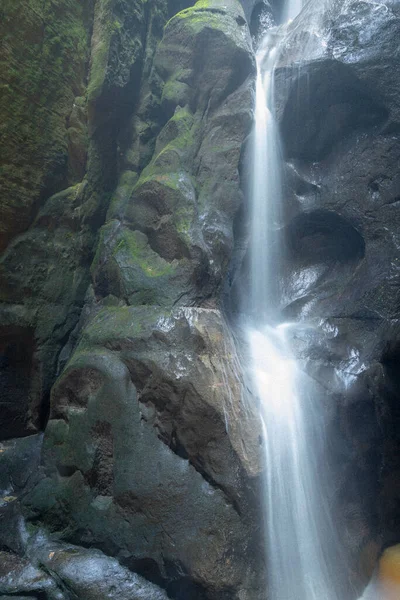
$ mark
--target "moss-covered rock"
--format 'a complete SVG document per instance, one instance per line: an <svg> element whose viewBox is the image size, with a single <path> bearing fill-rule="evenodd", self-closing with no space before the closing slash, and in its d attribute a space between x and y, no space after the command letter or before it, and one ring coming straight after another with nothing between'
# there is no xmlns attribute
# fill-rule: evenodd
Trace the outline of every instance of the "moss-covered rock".
<svg viewBox="0 0 400 600"><path fill-rule="evenodd" d="M190 274L187 260L175 260L169 261L163 258L151 248L148 238L145 234L137 230L132 230L122 225L120 221L112 220L102 228L99 245L92 267L92 275L96 290L104 296L112 295L123 299L131 305L149 304L165 306L172 306L181 292L189 287L188 278Z"/></svg>
<svg viewBox="0 0 400 600"><path fill-rule="evenodd" d="M183 304L217 303L223 280L233 249L233 221L242 199L239 183L238 168L242 143L250 129L252 110L252 91L254 68L250 39L240 4L234 0L228 2L200 2L176 15L166 25L163 39L154 56L155 68L150 79L158 86L162 82L160 99L161 113L168 115L167 121L159 132L151 159L145 167L141 169L139 137L149 131L145 126L136 138L136 148L127 151L128 168L122 175L107 218L122 220L132 229L144 233L152 251L153 269L158 258L178 265L177 273L184 271L184 277L174 278L175 292L171 295L169 287L164 299L165 306L171 304L171 300ZM96 293L104 294L99 288L97 278ZM130 268L125 263L125 278ZM157 304L161 301L158 295L154 300ZM128 303L133 300L124 295Z"/></svg>
<svg viewBox="0 0 400 600"><path fill-rule="evenodd" d="M2 193L1 201L0 250L4 249L11 238L28 227L35 213L35 208L43 197L65 186L70 178L77 177L73 166L68 164L68 135L66 123L72 112L75 97L84 94L86 73L89 56L92 2L88 0L76 3L71 0L56 0L41 2L34 0L28 3L11 0L4 0L0 10L2 48L0 59L0 69L2 74L0 116L0 135L2 156L0 173Z"/></svg>
<svg viewBox="0 0 400 600"><path fill-rule="evenodd" d="M6 354L14 347L19 354L18 335L30 340L23 380L31 377L33 388L18 388L13 402L8 395L4 407L11 407L3 427L10 428L8 435L20 435L34 431L43 424L46 413L46 399L55 376L61 349L78 323L90 277L89 267L94 254L97 231L102 224L117 181L119 130L123 121L131 118L138 93L149 39L153 48L169 15L164 0L151 7L150 3L100 0L75 3L70 0L32 1L21 11L21 2L6 2L1 5L2 43L1 65L4 91L0 107L1 150L4 154L0 177L4 177L0 202L3 217L0 227L0 283L0 334ZM4 371L4 383L10 384L13 368ZM78 331L66 347L61 364L70 351ZM147 279L150 270L139 267L138 273ZM117 254L120 261L127 260L121 246ZM137 275L128 293L135 295ZM140 291L148 300L153 292ZM157 22L153 35L147 30ZM9 427L14 418L16 427Z"/></svg>
<svg viewBox="0 0 400 600"><path fill-rule="evenodd" d="M25 344L25 352L18 358L20 374L28 378L31 382L21 399L14 398L12 405L19 416L13 426L8 422L2 424L7 430L7 437L31 432L40 427L46 408L44 402L54 379L60 349L70 332L77 323L89 281L89 268L92 248L95 238L93 231L83 224L85 217L85 207L82 202L84 185L77 185L51 197L41 209L34 224L27 232L16 237L0 258L0 335L5 341L3 352L8 348L18 348L18 338ZM4 365L2 376L8 381L14 371L13 361ZM16 422L22 424L16 429Z"/></svg>
<svg viewBox="0 0 400 600"><path fill-rule="evenodd" d="M250 38L240 3L235 0L224 2L217 0L200 0L193 7L183 10L171 19L166 28L163 42L158 51L156 61L157 67L168 87L168 98L170 105L182 104L182 83L190 88L186 102L194 103L203 110L212 110L223 102L225 98L244 82L254 68ZM176 97L172 97L175 85Z"/></svg>
<svg viewBox="0 0 400 600"><path fill-rule="evenodd" d="M258 539L251 500L258 473L258 433L242 403L232 343L218 311L193 308L172 310L173 305L216 305L232 247L232 221L241 199L238 182L239 149L250 127L253 62L249 36L236 1L203 3L169 21L178 10L190 8L191 0L96 0L69 10L71 0L45 0L42 10L55 9L57 29L67 20L75 36L74 18L88 36L68 67L65 97L45 94L52 113L43 128L43 143L58 156L58 164L37 152L37 164L30 160L33 145L20 162L53 174L33 191L29 218L6 239L0 265L0 350L14 361L5 378L20 374L20 396L25 398L16 413L8 413L18 424L15 436L36 432L48 421L47 398L56 374L60 375L51 393L50 419L47 423L40 472L23 491L17 490L15 521L18 525L20 500L31 531L37 525L64 539L100 547L132 569L160 582L174 598L182 593L192 599L253 598L253 580L258 569ZM120 597L119 588L101 580L93 587L82 569L88 554L72 560L61 549L59 562L47 566L67 581L62 562L79 566L66 584L80 598ZM18 536L25 553L29 534ZM85 60L81 71L77 62L84 48ZM52 559L51 552L39 559L43 565ZM213 210L212 234L206 213ZM7 545L0 525L0 546ZM60 48L70 38L60 34ZM251 568L244 559L251 549ZM57 62L53 77L61 75ZM215 252L213 242L222 239Z"/></svg>
<svg viewBox="0 0 400 600"><path fill-rule="evenodd" d="M240 590L247 586L248 568L244 560L248 546L256 541L255 532L239 516L242 511L249 515L249 479L257 475L258 430L241 399L241 385L234 368L234 348L219 313L213 310L191 309L168 310L144 306L104 308L85 329L81 341L52 393L50 419L44 441L44 478L24 501L29 513L68 539L79 537L85 544L98 545L110 552L117 547L128 563L139 565L142 559L156 563L166 586L174 575L162 568L164 563L179 564L181 571L213 599L228 591L235 598L240 598Z"/></svg>

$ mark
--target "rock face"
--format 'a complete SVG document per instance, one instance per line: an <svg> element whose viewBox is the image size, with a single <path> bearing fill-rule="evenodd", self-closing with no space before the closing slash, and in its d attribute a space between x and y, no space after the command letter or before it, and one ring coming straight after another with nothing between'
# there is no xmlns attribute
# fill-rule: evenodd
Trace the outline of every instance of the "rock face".
<svg viewBox="0 0 400 600"><path fill-rule="evenodd" d="M84 332L81 342L61 378L53 389L50 418L44 440L44 477L24 501L32 515L59 530L69 528L68 537L117 555L124 563L134 569L149 568L153 577L177 580L189 576L193 581L192 597L202 597L200 590L213 598L243 586L248 565L243 565L243 558L252 542L249 529L240 516L249 512L246 490L247 477L255 472L258 441L257 427L244 431L238 426L245 421L245 408L240 406L239 382L229 362L225 368L226 353L231 353L217 311L182 308L171 313L152 307L102 309ZM225 422L232 423L232 430L225 431Z"/></svg>
<svg viewBox="0 0 400 600"><path fill-rule="evenodd" d="M233 599L250 600L261 595L263 571L257 520L259 428L250 408L244 405L236 349L217 307L234 246L233 223L243 199L238 169L243 143L251 128L255 66L249 29L239 1L157 2L95 0L71 9L69 0L58 0L48 9L31 4L22 26L32 44L25 53L14 33L18 23L19 3L4 7L7 31L4 61L14 96L21 84L21 106L8 102L2 109L9 174L4 203L6 218L1 236L0 379L4 390L0 428L1 491L0 516L0 594L54 599L149 598ZM45 54L38 69L35 42ZM51 86L40 98L38 90ZM26 121L36 125L27 132ZM80 51L69 57L76 44Z"/></svg>
<svg viewBox="0 0 400 600"><path fill-rule="evenodd" d="M303 368L322 388L319 401L326 410L333 470L336 474L334 503L338 509L338 531L349 549L353 562L355 585L371 574L381 547L399 540L399 487L395 482L399 474L398 387L398 334L400 275L398 232L400 223L398 166L400 157L399 121L400 82L393 74L399 61L400 9L394 2L372 3L353 1L331 3L322 23L320 37L307 28L307 14L298 18L282 51L275 77L276 113L280 124L285 162L285 201L282 225L288 250L282 261L281 309L285 320L298 321L303 324L295 334L293 345ZM246 289L245 267L235 289ZM318 3L311 3L305 10L318 15Z"/></svg>
<svg viewBox="0 0 400 600"><path fill-rule="evenodd" d="M56 600L93 599L259 600L266 597L259 508L259 426L252 410L243 400L243 384L234 343L219 309L223 289L233 314L237 297L246 290L245 230L246 210L240 176L241 153L251 126L255 65L248 23L255 34L279 15L281 3L228 0L143 0L31 1L27 10L16 0L2 4L4 93L0 108L4 179L0 233L0 406L0 596ZM315 383L327 417L333 469L337 475L332 503L338 507L338 531L349 547L356 587L370 574L381 546L398 540L399 499L398 364L398 303L399 83L393 75L399 62L399 9L395 2L373 3L359 1L332 3L323 26L326 45L296 22L276 72L276 110L282 134L286 183L283 228L289 249L283 260L281 308L285 318L307 322L293 341L300 362ZM307 48L308 59L294 65L299 45Z"/></svg>
<svg viewBox="0 0 400 600"><path fill-rule="evenodd" d="M155 56L153 77L162 89L158 109L162 119L159 123L160 130L150 162L140 171L143 161L141 143L143 125L134 125L133 140L125 155L126 168L123 172L104 225L92 270L95 292L99 296L110 294L123 298L131 305L150 304L163 305L215 305L233 248L232 223L242 199L239 183L238 166L242 143L251 125L253 60L247 26L238 2L215 3L200 3L181 12L169 21Z"/></svg>
<svg viewBox="0 0 400 600"><path fill-rule="evenodd" d="M77 3L61 0L45 3L34 0L27 5L7 0L1 6L2 48L0 59L2 78L1 125L2 168L1 172L2 204L2 220L0 228L0 251L4 250L11 238L28 228L34 218L39 202L55 192L81 180L85 171L87 148L86 123L83 106L90 45L90 31L93 7L90 0ZM60 17L64 10L69 13Z"/></svg>
<svg viewBox="0 0 400 600"><path fill-rule="evenodd" d="M37 592L39 598L44 596L52 600L65 600L71 596L83 600L105 600L111 597L117 597L123 600L167 600L167 595L153 584L124 568L114 559L108 558L101 552L97 550L87 550L71 545L50 542L39 535L31 544L28 551L34 561L40 561L40 568L10 552L0 552L0 591L11 595L2 597L17 597L12 595L15 590L25 592L30 595L16 598L25 598L30 597Z"/></svg>

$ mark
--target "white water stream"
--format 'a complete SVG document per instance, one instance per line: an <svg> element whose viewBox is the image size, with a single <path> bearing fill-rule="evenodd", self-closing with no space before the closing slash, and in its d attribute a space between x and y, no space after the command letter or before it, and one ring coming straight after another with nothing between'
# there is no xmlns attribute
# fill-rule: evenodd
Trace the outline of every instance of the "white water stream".
<svg viewBox="0 0 400 600"><path fill-rule="evenodd" d="M320 413L302 380L288 343L289 324L276 325L273 317L279 290L279 258L282 254L279 244L279 217L282 195L280 143L278 130L274 117L274 70L279 54L278 39L283 39L286 29L284 24L280 29L269 31L261 42L257 55L258 71L256 89L255 127L253 137L251 198L252 202L250 298L251 320L246 329L250 353L251 370L254 392L259 399L265 439L264 443L266 464L265 501L267 556L268 564L269 600L343 600L343 590L340 583L343 566L332 520L317 465L324 450L323 421ZM293 19L302 7L302 0L289 0L284 9L285 20Z"/></svg>

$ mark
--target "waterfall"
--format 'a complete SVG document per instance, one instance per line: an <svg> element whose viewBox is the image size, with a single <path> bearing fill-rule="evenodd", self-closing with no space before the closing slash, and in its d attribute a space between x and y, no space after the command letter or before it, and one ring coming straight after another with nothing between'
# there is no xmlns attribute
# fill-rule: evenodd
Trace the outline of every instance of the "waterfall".
<svg viewBox="0 0 400 600"><path fill-rule="evenodd" d="M295 18L300 12L302 8L303 4L303 0L287 0L284 2L283 13L283 22L287 22Z"/></svg>
<svg viewBox="0 0 400 600"><path fill-rule="evenodd" d="M282 195L280 146L278 128L274 118L274 71L279 55L279 43L275 40L284 37L286 29L285 24L279 29L267 32L259 47L257 56L256 108L252 147L251 199L252 205L250 260L249 318L245 327L249 350L251 375L254 394L259 400L263 427L266 466L265 495L265 513L269 592L269 600L343 600L344 596L341 586L341 554L322 481L325 477L317 471L324 451L323 416L315 403L304 376L300 373L290 348L289 337L294 325L278 322L275 313L279 291L280 258L283 252L279 232ZM290 0L283 11L286 19L293 19L301 8L301 0Z"/></svg>

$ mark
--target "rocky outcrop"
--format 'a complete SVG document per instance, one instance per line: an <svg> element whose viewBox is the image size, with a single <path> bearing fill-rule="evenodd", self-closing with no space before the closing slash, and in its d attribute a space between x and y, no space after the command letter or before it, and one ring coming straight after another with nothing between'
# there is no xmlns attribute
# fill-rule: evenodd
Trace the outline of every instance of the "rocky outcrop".
<svg viewBox="0 0 400 600"><path fill-rule="evenodd" d="M350 552L354 584L358 586L370 576L381 547L398 541L398 461L399 432L396 424L398 412L398 330L400 281L398 232L399 228L399 184L398 167L400 155L399 127L400 87L398 78L393 76L399 59L400 12L397 3L370 3L354 1L346 3L332 2L321 17L320 34L315 35L319 4L311 3L292 25L282 50L275 76L276 112L282 135L285 189L282 225L288 250L282 261L281 308L284 320L301 322L294 335L293 345L303 369L321 389L316 398L325 409L336 492L331 505L336 506L338 531ZM246 270L244 266L236 290L246 289ZM314 17L308 30L310 13Z"/></svg>
<svg viewBox="0 0 400 600"><path fill-rule="evenodd" d="M76 4L62 0L44 4L34 0L27 3L7 1L1 6L2 48L0 60L2 77L1 126L2 167L1 176L2 200L2 219L0 231L0 252L4 249L13 237L28 228L34 217L40 202L55 192L81 180L85 171L87 148L87 140L84 110L84 97L89 55L93 3L89 0Z"/></svg>
<svg viewBox="0 0 400 600"><path fill-rule="evenodd" d="M200 590L211 598L243 587L249 565L242 562L252 538L249 523L248 476L257 473L258 423L246 425L246 407L240 405L240 383L226 355L234 352L216 310L180 309L171 313L151 307L102 309L85 330L80 344L61 378L53 389L50 418L44 440L44 477L23 501L33 518L58 531L68 530L67 537L116 555L135 571L151 564L151 576L160 578L168 590L182 578L190 578L193 588L192 597L201 597Z"/></svg>
<svg viewBox="0 0 400 600"><path fill-rule="evenodd" d="M153 77L162 88L158 110L162 117L153 155L146 167L140 172L141 160L140 125L134 123L132 142L125 155L126 168L122 174L104 226L92 271L96 296L112 294L122 298L129 304L184 305L215 305L233 248L233 220L242 200L239 183L238 166L242 143L249 130L251 122L253 60L247 26L238 3L200 3L180 13L169 21L156 55Z"/></svg>
<svg viewBox="0 0 400 600"><path fill-rule="evenodd" d="M255 600L266 596L259 516L259 429L251 409L243 400L243 385L234 344L219 308L223 287L230 310L246 288L246 260L237 268L245 251L246 211L239 170L243 144L252 123L254 61L247 19L255 34L279 15L280 2L256 2L232 0L166 1L97 0L77 5L66 0L35 4L33 0L21 17L20 2L7 2L1 10L4 24L5 103L1 107L6 182L0 238L0 382L2 387L0 433L0 595L70 600L74 598L168 598L198 600ZM399 433L395 424L398 411L398 239L399 85L392 75L398 62L399 10L396 3L374 4L357 1L331 4L320 38L304 30L301 19L294 23L276 73L276 110L282 134L286 185L282 225L289 250L283 261L281 308L284 318L302 322L292 342L301 365L314 383L315 399L325 408L332 460L320 470L337 473L331 504L338 507L337 529L350 551L353 584L359 588L371 572L382 545L397 541ZM299 44L310 53L302 64L292 64Z"/></svg>
<svg viewBox="0 0 400 600"><path fill-rule="evenodd" d="M58 356L79 318L90 279L90 270L98 229L102 223L116 182L118 165L118 138L122 122L130 117L136 106L132 88L139 89L146 60L151 61L155 45L170 14L165 1L142 10L142 2L109 1L87 2L73 8L68 0L61 0L43 8L41 3L30 2L21 22L19 2L4 5L3 68L6 79L2 119L2 149L6 154L1 170L8 183L2 187L2 226L7 233L2 236L0 264L0 335L2 347L2 376L7 392L3 400L7 413L4 424L9 437L32 432L43 426L48 408L48 395L57 371Z"/></svg>
<svg viewBox="0 0 400 600"><path fill-rule="evenodd" d="M116 560L108 558L99 550L86 550L75 546L50 542L42 536L38 536L30 545L28 552L32 562L7 552L0 552L0 592L5 592L4 598L23 598L40 597L44 596L50 600L65 600L72 596L81 600L105 600L111 597L117 597L123 600L166 600L167 596L163 591L139 576L120 566ZM15 590L29 594L25 596L14 596Z"/></svg>
<svg viewBox="0 0 400 600"><path fill-rule="evenodd" d="M233 221L243 199L238 171L242 144L251 127L254 62L249 31L240 3L235 0L198 2L137 2L98 0L87 5L87 21L79 21L87 40L79 94L72 95L59 122L64 154L57 181L38 192L28 183L32 196L29 218L9 232L1 259L1 375L5 391L2 437L23 436L3 443L0 459L6 466L0 508L0 542L4 567L0 574L0 593L55 598L132 598L251 599L259 596L262 558L256 517L259 433L252 411L244 404L235 348L217 306L233 249ZM53 27L60 31L68 3L60 0ZM38 155L43 181L53 164ZM30 163L29 155L20 157L22 165ZM58 97L50 99L59 112Z"/></svg>

